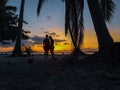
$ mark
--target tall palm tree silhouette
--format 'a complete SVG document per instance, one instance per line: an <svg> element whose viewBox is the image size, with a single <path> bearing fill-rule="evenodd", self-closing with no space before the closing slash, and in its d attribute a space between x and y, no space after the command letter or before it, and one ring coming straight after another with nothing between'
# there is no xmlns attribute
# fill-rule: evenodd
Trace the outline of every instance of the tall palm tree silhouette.
<svg viewBox="0 0 120 90"><path fill-rule="evenodd" d="M65 0L65 4L66 8L64 9L66 9L65 14L65 34L68 34L68 30L69 31L71 38L71 39L73 43L74 48L73 53L74 54L83 54L83 53L80 49L81 44L82 46L84 34L83 32L84 28L83 21L84 21L83 19L83 15L84 1L82 0Z"/></svg>
<svg viewBox="0 0 120 90"><path fill-rule="evenodd" d="M24 8L25 0L21 0L21 5L20 9L19 18L18 28L18 32L16 40L16 43L13 51L12 56L20 56L22 54L21 47L21 42L22 34L23 20L24 12Z"/></svg>
<svg viewBox="0 0 120 90"><path fill-rule="evenodd" d="M94 26L97 37L98 42L99 46L99 52L104 53L108 52L111 46L114 42L111 36L110 35L107 27L105 21L110 21L110 19L112 16L114 10L115 4L111 1L113 0L87 0L90 12Z"/></svg>

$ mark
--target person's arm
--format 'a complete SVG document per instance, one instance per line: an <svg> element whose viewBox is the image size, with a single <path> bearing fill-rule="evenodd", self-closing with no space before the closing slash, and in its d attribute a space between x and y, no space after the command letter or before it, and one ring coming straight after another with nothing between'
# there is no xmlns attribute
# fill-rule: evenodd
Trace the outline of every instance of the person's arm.
<svg viewBox="0 0 120 90"><path fill-rule="evenodd" d="M45 44L45 40L43 40L43 48Z"/></svg>

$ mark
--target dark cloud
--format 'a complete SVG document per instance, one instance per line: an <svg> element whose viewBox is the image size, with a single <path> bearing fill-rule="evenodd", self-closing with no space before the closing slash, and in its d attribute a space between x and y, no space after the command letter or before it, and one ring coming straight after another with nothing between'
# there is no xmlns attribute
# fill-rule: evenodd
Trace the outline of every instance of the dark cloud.
<svg viewBox="0 0 120 90"><path fill-rule="evenodd" d="M0 42L0 47L4 47L2 48L8 47L12 47L13 46L15 42L10 41L12 40L7 41L5 40L4 42Z"/></svg>
<svg viewBox="0 0 120 90"><path fill-rule="evenodd" d="M36 36L30 38L34 43L35 44L43 44L44 37ZM64 42L65 44L66 40L64 39L55 39L54 42L57 43Z"/></svg>
<svg viewBox="0 0 120 90"><path fill-rule="evenodd" d="M43 44L43 42L44 38L39 36L32 36L34 37L30 37L30 39L24 40L22 40L21 44L24 45L22 44L26 45L33 46L36 44ZM16 42L12 42L11 40L9 41L5 41L5 43L11 43L9 44L5 44L1 42L0 43L0 47L3 48L10 47L14 47L14 46Z"/></svg>
<svg viewBox="0 0 120 90"><path fill-rule="evenodd" d="M11 44L4 44L0 42L0 47L4 48L7 47L14 47L16 43L16 42L17 41L13 42L10 40L11 41L6 41L4 42L9 42ZM34 43L29 40L31 39L26 39L28 40L22 40L21 42L22 46L23 44L26 45L34 45Z"/></svg>
<svg viewBox="0 0 120 90"><path fill-rule="evenodd" d="M30 37L30 39L24 40L22 40L22 44L26 45L33 46L37 44L39 48L40 47L43 47L41 46L43 43L44 37L36 36L32 36L34 37ZM0 41L0 47L14 47L14 46L16 42L8 41L7 42L11 43L9 44L5 44L3 45ZM67 45L66 40L64 39L56 39L54 40L55 44L55 45L59 45L60 42L61 44L61 42L65 44L63 45ZM53 34L54 34L54 33L53 32Z"/></svg>
<svg viewBox="0 0 120 90"><path fill-rule="evenodd" d="M43 27L39 29L44 30L46 29Z"/></svg>
<svg viewBox="0 0 120 90"><path fill-rule="evenodd" d="M55 42L55 45L61 45L59 43Z"/></svg>
<svg viewBox="0 0 120 90"><path fill-rule="evenodd" d="M49 34L49 32L47 31L43 32L46 34Z"/></svg>
<svg viewBox="0 0 120 90"><path fill-rule="evenodd" d="M61 35L56 35L56 37L59 37Z"/></svg>
<svg viewBox="0 0 120 90"><path fill-rule="evenodd" d="M49 35L52 36L58 37L61 36L56 33L54 32L49 33L51 32L45 31L44 33Z"/></svg>
<svg viewBox="0 0 120 90"><path fill-rule="evenodd" d="M51 19L51 16L46 16L48 20Z"/></svg>
<svg viewBox="0 0 120 90"><path fill-rule="evenodd" d="M55 42L58 43L62 42L66 42L66 40L64 39L55 39Z"/></svg>
<svg viewBox="0 0 120 90"><path fill-rule="evenodd" d="M34 42L31 41L31 39L26 39L28 40L22 40L22 45L27 45L31 46L34 45Z"/></svg>
<svg viewBox="0 0 120 90"><path fill-rule="evenodd" d="M44 39L43 37L35 36L30 38L33 42L35 44L42 44Z"/></svg>
<svg viewBox="0 0 120 90"><path fill-rule="evenodd" d="M56 33L54 32L52 33L48 34L52 36L55 35L56 37Z"/></svg>
<svg viewBox="0 0 120 90"><path fill-rule="evenodd" d="M70 44L65 42L64 45L68 45Z"/></svg>
<svg viewBox="0 0 120 90"><path fill-rule="evenodd" d="M30 38L34 43L35 44L43 44L44 37L36 36ZM61 42L66 43L66 40L64 39L55 39L54 42L58 44L59 43Z"/></svg>
<svg viewBox="0 0 120 90"><path fill-rule="evenodd" d="M61 35L56 34L58 33L53 32L48 35L59 37Z"/></svg>

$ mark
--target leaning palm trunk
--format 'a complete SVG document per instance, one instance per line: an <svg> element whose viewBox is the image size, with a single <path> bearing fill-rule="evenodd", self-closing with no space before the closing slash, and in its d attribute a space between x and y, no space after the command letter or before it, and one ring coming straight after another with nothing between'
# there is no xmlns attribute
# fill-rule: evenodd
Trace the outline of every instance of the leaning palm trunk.
<svg viewBox="0 0 120 90"><path fill-rule="evenodd" d="M104 53L108 52L108 51L113 43L114 43L113 40L108 31L108 29L103 18L102 13L100 9L100 7L98 1L99 0L87 0L90 11L90 12L94 26L98 41L99 47L99 52L103 52L101 53L105 52Z"/></svg>
<svg viewBox="0 0 120 90"><path fill-rule="evenodd" d="M14 47L13 54L11 55L16 56L20 56L22 54L21 47L21 37L22 33L23 21L24 8L25 0L22 0L21 2L21 6L20 10L19 19L18 30L18 34L16 40L15 49Z"/></svg>
<svg viewBox="0 0 120 90"><path fill-rule="evenodd" d="M84 30L83 21L83 7L84 3L83 5L83 0L81 0L81 2L78 0L65 0L66 11L65 16L65 34L68 34L68 30L69 31L72 42L74 47L73 54L80 55L78 54L83 54L81 50L80 51L80 47L83 41L83 28Z"/></svg>

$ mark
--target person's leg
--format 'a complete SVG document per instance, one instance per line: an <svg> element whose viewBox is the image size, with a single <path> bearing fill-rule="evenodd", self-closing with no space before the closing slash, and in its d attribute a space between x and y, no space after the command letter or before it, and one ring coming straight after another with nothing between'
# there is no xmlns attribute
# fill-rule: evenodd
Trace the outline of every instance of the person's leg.
<svg viewBox="0 0 120 90"><path fill-rule="evenodd" d="M51 51L52 58L54 59L54 48L51 48L50 52Z"/></svg>
<svg viewBox="0 0 120 90"><path fill-rule="evenodd" d="M45 57L47 60L48 56L48 51L46 49L45 53Z"/></svg>
<svg viewBox="0 0 120 90"><path fill-rule="evenodd" d="M48 50L46 53L46 58L48 58Z"/></svg>
<svg viewBox="0 0 120 90"><path fill-rule="evenodd" d="M45 56L46 59L46 50L44 54Z"/></svg>

